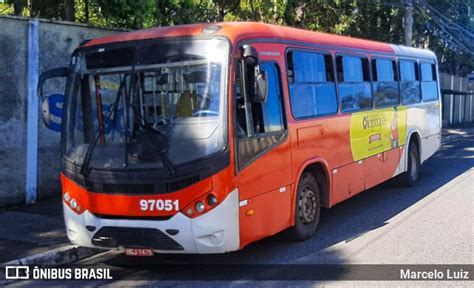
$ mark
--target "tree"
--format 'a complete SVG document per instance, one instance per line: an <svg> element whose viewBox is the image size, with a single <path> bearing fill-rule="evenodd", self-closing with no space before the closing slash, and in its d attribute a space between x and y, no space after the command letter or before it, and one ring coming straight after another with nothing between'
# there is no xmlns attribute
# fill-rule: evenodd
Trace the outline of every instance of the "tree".
<svg viewBox="0 0 474 288"><path fill-rule="evenodd" d="M34 17L61 19L86 23L97 26L137 29L159 26L166 26L202 22L227 21L258 21L332 33L352 36L399 44L404 42L403 28L404 18L404 8L402 0L6 0L8 7L1 12L18 15L27 14ZM412 44L416 47L429 48L438 55L441 70L455 74L464 74L474 69L474 0L439 1L435 0L414 0L413 33Z"/></svg>
<svg viewBox="0 0 474 288"><path fill-rule="evenodd" d="M239 6L241 1L239 0L215 0L213 1L212 1L214 6L217 11L217 16L216 20L220 22L224 21L225 16L229 13L231 13L237 10Z"/></svg>
<svg viewBox="0 0 474 288"><path fill-rule="evenodd" d="M63 4L64 6L64 20L70 21L74 21L75 19L75 1L73 0L64 0Z"/></svg>
<svg viewBox="0 0 474 288"><path fill-rule="evenodd" d="M100 12L104 17L108 26L138 29L151 26L154 22L155 0L94 0L100 8Z"/></svg>
<svg viewBox="0 0 474 288"><path fill-rule="evenodd" d="M27 4L26 0L14 0L13 2L14 10L14 14L16 15L20 15Z"/></svg>
<svg viewBox="0 0 474 288"><path fill-rule="evenodd" d="M437 54L440 64L441 71L453 74L464 75L469 73L474 70L474 19L472 16L474 5L474 0L454 1L434 1L418 0L415 21L414 32L414 37L417 46L431 49Z"/></svg>
<svg viewBox="0 0 474 288"><path fill-rule="evenodd" d="M239 8L232 11L232 16L227 17L232 20L244 20L259 21L267 23L278 24L288 24L286 16L291 15L286 13L290 10L287 8L292 6L288 3L292 1L272 0L242 0Z"/></svg>
<svg viewBox="0 0 474 288"><path fill-rule="evenodd" d="M5 1L7 5L12 5L13 7L13 14L17 16L20 16L25 8L27 7L27 0L8 0L6 1Z"/></svg>
<svg viewBox="0 0 474 288"><path fill-rule="evenodd" d="M156 0L155 14L156 16L156 26L168 26L201 22L209 22L216 18L216 14L212 6L212 2L203 0L198 1L192 0Z"/></svg>
<svg viewBox="0 0 474 288"><path fill-rule="evenodd" d="M75 0L35 0L30 2L29 12L30 16L35 17L73 21L75 20Z"/></svg>

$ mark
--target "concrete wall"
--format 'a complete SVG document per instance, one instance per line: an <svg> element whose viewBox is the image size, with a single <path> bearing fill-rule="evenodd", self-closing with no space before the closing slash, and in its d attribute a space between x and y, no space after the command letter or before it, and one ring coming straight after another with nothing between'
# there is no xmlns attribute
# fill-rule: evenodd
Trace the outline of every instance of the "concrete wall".
<svg viewBox="0 0 474 288"><path fill-rule="evenodd" d="M26 133L27 81L27 45L28 47L27 21L22 21L0 18L0 206L16 203L21 203L25 198L25 161Z"/></svg>
<svg viewBox="0 0 474 288"><path fill-rule="evenodd" d="M28 33L29 19L17 17L2 17L0 19L0 207L16 204L25 203L26 177L26 144L28 137L27 133L28 81ZM64 66L68 66L70 54L83 40L120 32L116 30L103 29L62 22L54 22L47 20L39 20L39 74L49 69ZM38 172L37 199L59 195L60 191L59 181L60 159L60 133L48 130L38 118L39 125L38 132ZM45 91L48 93L63 93L61 83L57 83L55 91Z"/></svg>

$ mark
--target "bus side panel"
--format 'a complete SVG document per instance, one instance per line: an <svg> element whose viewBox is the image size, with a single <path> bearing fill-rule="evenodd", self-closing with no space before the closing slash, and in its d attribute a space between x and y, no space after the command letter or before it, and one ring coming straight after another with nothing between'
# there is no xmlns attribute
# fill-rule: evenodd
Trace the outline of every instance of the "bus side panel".
<svg viewBox="0 0 474 288"><path fill-rule="evenodd" d="M275 234L291 226L292 225L290 211L292 211L290 204L293 203L292 198L292 185L287 185L280 188L254 197L247 200L247 204L240 207L239 211L240 231L240 244L242 248L250 243Z"/></svg>
<svg viewBox="0 0 474 288"><path fill-rule="evenodd" d="M331 169L349 164L353 162L349 139L350 138L349 131L350 115L337 115L317 119L313 119L294 121L290 127L292 135L292 152L294 167L293 171L298 172L300 167L309 159L313 159L317 157L325 159ZM295 175L294 179L298 179L299 175Z"/></svg>
<svg viewBox="0 0 474 288"><path fill-rule="evenodd" d="M392 149L370 157L333 170L333 174L331 206L341 202L365 190L373 187L393 177L397 172L403 150L398 147Z"/></svg>
<svg viewBox="0 0 474 288"><path fill-rule="evenodd" d="M356 162L346 165L337 169L333 170L333 174L332 189L330 200L330 206L332 206L343 201L364 190L364 171L363 167L362 162Z"/></svg>
<svg viewBox="0 0 474 288"><path fill-rule="evenodd" d="M364 160L365 189L371 188L393 177L398 174L398 169L403 151L400 146L383 152L371 157Z"/></svg>
<svg viewBox="0 0 474 288"><path fill-rule="evenodd" d="M422 151L421 159L422 163L427 160L440 148L441 144L441 133L437 133L439 134L435 134L424 137L421 139L423 148Z"/></svg>
<svg viewBox="0 0 474 288"><path fill-rule="evenodd" d="M407 131L415 131L419 134L421 143L420 152L420 159L422 163L430 157L440 148L441 140L441 134L439 110L439 102L429 102L427 103L422 103L412 106L407 106ZM407 153L408 153L408 149L405 149ZM407 139L407 145L409 140Z"/></svg>
<svg viewBox="0 0 474 288"><path fill-rule="evenodd" d="M403 146L400 146L384 152L382 154L381 160L383 164L383 169L381 169L382 177L382 182L387 180L398 175L399 167L402 160L403 152L404 151ZM370 187L366 187L366 189L368 188Z"/></svg>
<svg viewBox="0 0 474 288"><path fill-rule="evenodd" d="M384 152L371 157L367 158L363 160L364 176L364 189L368 189L386 180L387 179L383 173L386 168L384 164L382 156Z"/></svg>
<svg viewBox="0 0 474 288"><path fill-rule="evenodd" d="M421 161L422 163L430 157L440 148L441 135L441 131L440 122L441 124L439 109L440 109L440 105L438 101L434 102L424 103L422 106L426 114L425 122L423 127L421 127L421 144L423 148L421 152Z"/></svg>

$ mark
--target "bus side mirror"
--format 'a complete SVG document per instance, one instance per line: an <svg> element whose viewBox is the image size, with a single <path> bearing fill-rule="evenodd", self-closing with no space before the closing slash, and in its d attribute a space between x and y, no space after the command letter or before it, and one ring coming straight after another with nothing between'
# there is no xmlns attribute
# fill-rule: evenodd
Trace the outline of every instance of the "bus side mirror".
<svg viewBox="0 0 474 288"><path fill-rule="evenodd" d="M257 50L252 46L248 45L245 45L241 48L243 49L242 54L243 59L244 59L246 64L251 66L255 66L259 64L259 59Z"/></svg>
<svg viewBox="0 0 474 288"><path fill-rule="evenodd" d="M69 74L70 71L69 68L63 67L49 70L45 72L40 75L38 85L37 94L40 98L41 102L41 113L42 119L46 127L54 131L61 132L61 123L64 99L64 95L60 94L56 94L45 96L43 91L43 87L45 82L50 79L57 78L66 78Z"/></svg>
<svg viewBox="0 0 474 288"><path fill-rule="evenodd" d="M254 75L253 79L254 83L250 83L249 87L251 88L251 96L252 102L263 103L261 102L266 102L268 91L267 79L267 75L265 71L261 71L260 66L260 62L257 50L253 47L249 45L244 45L243 47L242 56L246 65L250 67L249 71L251 74L252 68L254 71Z"/></svg>

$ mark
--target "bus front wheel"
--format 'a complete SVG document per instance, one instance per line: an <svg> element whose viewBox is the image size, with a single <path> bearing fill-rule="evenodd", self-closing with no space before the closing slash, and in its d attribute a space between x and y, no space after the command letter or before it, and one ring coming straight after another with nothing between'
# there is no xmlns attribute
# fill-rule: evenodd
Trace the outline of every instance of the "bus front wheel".
<svg viewBox="0 0 474 288"><path fill-rule="evenodd" d="M295 209L295 224L289 231L290 237L296 240L306 240L312 237L316 232L320 219L321 203L320 192L316 178L310 172L306 172L301 176L296 194Z"/></svg>

